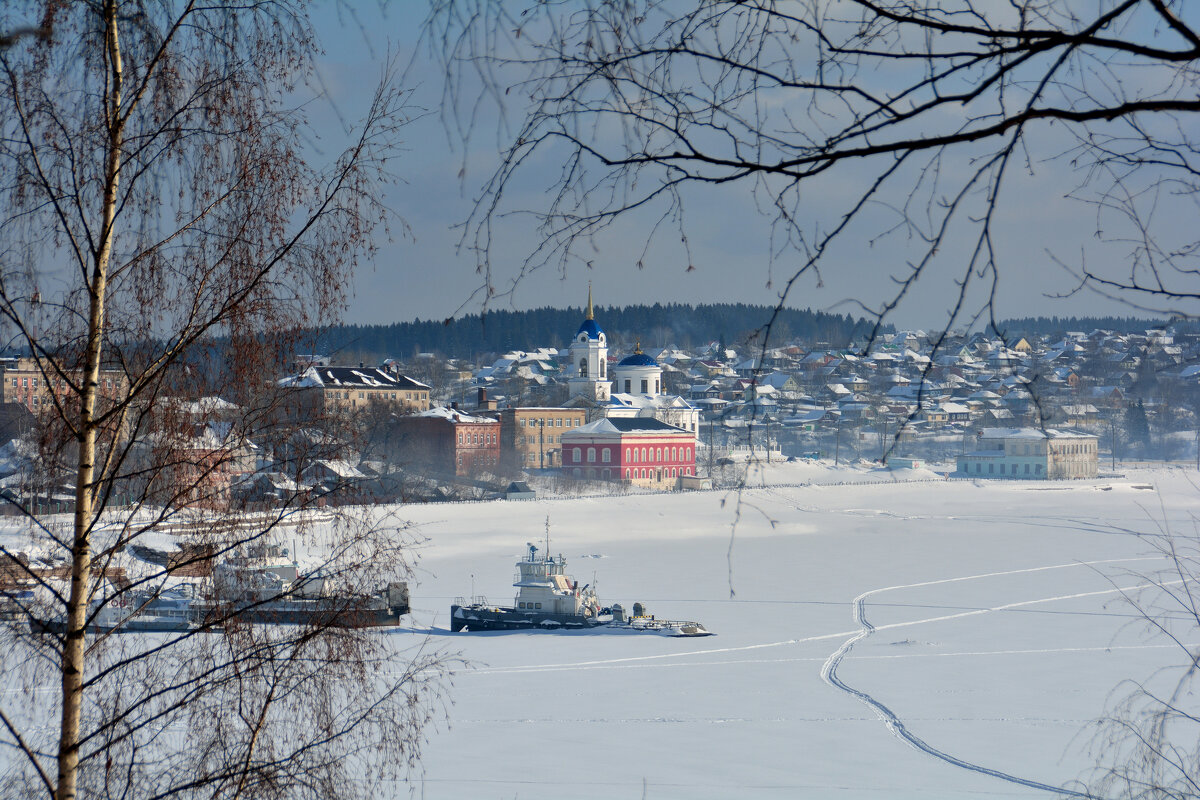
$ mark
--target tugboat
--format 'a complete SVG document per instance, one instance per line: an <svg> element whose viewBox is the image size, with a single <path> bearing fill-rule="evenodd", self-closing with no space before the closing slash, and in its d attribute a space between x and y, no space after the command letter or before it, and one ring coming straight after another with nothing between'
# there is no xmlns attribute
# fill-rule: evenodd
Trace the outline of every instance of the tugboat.
<svg viewBox="0 0 1200 800"><path fill-rule="evenodd" d="M562 555L539 555L537 546L528 543L526 556L516 563L518 571L513 585L519 590L511 607L490 605L485 598L475 597L469 602L460 597L451 605L451 631L576 630L599 628L613 632L646 633L676 637L687 637L712 635L701 623L689 621L660 620L646 613L642 603L634 603L632 616L627 616L622 606L616 604L609 608L601 608L594 589L589 584L582 587L565 572L566 561Z"/></svg>

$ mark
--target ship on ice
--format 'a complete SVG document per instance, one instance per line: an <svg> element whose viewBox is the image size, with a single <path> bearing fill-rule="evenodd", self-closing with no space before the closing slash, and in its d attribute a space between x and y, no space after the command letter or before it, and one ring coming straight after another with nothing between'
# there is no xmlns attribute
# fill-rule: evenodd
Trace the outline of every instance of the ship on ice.
<svg viewBox="0 0 1200 800"><path fill-rule="evenodd" d="M692 621L662 620L648 614L641 603L635 603L629 615L620 604L602 608L594 589L589 584L582 587L566 573L566 561L562 555L539 554L538 547L529 543L524 557L516 563L517 571L514 587L518 590L512 607L491 605L483 598L457 598L451 608L451 631L548 630L580 630L603 627L606 631L655 634L676 637L706 636L712 634L700 623Z"/></svg>

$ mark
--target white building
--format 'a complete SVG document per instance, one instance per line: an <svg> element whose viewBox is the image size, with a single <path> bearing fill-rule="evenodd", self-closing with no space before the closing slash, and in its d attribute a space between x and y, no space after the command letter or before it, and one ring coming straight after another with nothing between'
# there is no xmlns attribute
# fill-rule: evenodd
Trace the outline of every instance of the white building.
<svg viewBox="0 0 1200 800"><path fill-rule="evenodd" d="M986 428L980 433L978 450L958 457L957 472L961 475L975 477L1044 480L1096 478L1098 471L1098 438L1093 435L1074 431L1031 428Z"/></svg>

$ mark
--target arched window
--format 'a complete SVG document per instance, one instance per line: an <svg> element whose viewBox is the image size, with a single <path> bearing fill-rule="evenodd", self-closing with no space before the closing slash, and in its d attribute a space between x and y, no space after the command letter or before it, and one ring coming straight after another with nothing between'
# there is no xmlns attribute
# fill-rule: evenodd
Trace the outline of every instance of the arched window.
<svg viewBox="0 0 1200 800"><path fill-rule="evenodd" d="M631 449L627 447L625 457L626 462L632 462Z"/></svg>
<svg viewBox="0 0 1200 800"><path fill-rule="evenodd" d="M587 451L587 459L588 463L595 463L596 459L596 452L594 447L589 447Z"/></svg>
<svg viewBox="0 0 1200 800"><path fill-rule="evenodd" d="M611 452L607 447L601 451L602 463L611 463Z"/></svg>
<svg viewBox="0 0 1200 800"><path fill-rule="evenodd" d="M600 359L600 377L605 379L606 375L606 359Z"/></svg>
<svg viewBox="0 0 1200 800"><path fill-rule="evenodd" d="M586 357L580 359L579 366L579 372L580 376L585 378L588 376L587 361Z"/></svg>
<svg viewBox="0 0 1200 800"><path fill-rule="evenodd" d="M625 473L625 475L626 479L630 479L632 476L632 471L630 468L626 468Z"/></svg>
<svg viewBox="0 0 1200 800"><path fill-rule="evenodd" d="M646 462L647 458L647 449L643 447L642 449L641 447L641 460Z"/></svg>
<svg viewBox="0 0 1200 800"><path fill-rule="evenodd" d="M573 449L573 461L578 464L582 458L582 448L577 447Z"/></svg>

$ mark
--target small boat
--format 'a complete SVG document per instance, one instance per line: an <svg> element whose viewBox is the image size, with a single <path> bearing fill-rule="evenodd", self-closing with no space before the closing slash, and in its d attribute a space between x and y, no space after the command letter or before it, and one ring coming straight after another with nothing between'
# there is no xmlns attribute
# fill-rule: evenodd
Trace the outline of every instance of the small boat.
<svg viewBox="0 0 1200 800"><path fill-rule="evenodd" d="M479 596L468 601L460 597L451 606L451 632L538 630L560 631L601 629L605 632L637 633L676 637L690 637L713 635L700 623L692 621L662 620L648 614L641 603L633 604L633 615L627 615L620 604L602 609L593 587L586 585L582 587L565 572L566 562L562 555L539 554L537 545L529 543L524 557L516 563L518 571L513 585L518 589L513 606L496 606Z"/></svg>

